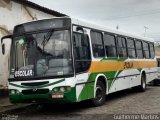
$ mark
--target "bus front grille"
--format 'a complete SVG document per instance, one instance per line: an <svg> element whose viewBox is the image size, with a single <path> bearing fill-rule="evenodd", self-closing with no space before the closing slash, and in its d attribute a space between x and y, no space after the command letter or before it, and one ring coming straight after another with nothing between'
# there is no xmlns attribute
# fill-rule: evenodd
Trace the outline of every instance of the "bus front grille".
<svg viewBox="0 0 160 120"><path fill-rule="evenodd" d="M42 82L35 82L25 83L21 83L21 85L28 86L39 86L44 85L49 83L49 81L46 81Z"/></svg>
<svg viewBox="0 0 160 120"><path fill-rule="evenodd" d="M22 94L26 95L35 94L47 94L49 91L49 89L37 89L33 88L35 89L22 90Z"/></svg>

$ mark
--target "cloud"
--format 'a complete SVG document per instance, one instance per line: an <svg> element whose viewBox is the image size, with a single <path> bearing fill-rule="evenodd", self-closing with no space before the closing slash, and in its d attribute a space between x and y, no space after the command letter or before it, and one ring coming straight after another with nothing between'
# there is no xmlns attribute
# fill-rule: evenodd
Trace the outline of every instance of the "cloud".
<svg viewBox="0 0 160 120"><path fill-rule="evenodd" d="M48 0L47 1L41 0L35 0L31 1L34 2L51 9L56 10L63 13L73 17L85 19L89 21L96 22L94 23L100 24L111 27L115 29L115 26L118 24L122 30L133 32L136 32L142 35L144 34L144 26L150 27L147 31L147 36L152 37L154 38L154 34L150 35L149 33L153 32L155 33L160 32L160 21L159 23L160 17L160 7L159 9L160 4L160 0L77 0ZM159 35L155 34L156 39L160 39L160 34Z"/></svg>

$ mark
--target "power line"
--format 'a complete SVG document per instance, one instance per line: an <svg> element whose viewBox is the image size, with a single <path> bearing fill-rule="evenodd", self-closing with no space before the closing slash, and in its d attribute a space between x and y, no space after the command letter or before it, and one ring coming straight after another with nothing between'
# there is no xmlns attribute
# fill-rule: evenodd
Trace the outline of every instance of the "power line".
<svg viewBox="0 0 160 120"><path fill-rule="evenodd" d="M110 20L121 19L129 18L133 17L144 16L155 14L160 14L160 11L156 11L158 12L154 12L148 13L149 12L146 13L134 15L123 16L112 18L106 18L106 20Z"/></svg>
<svg viewBox="0 0 160 120"><path fill-rule="evenodd" d="M146 34L159 34L160 36L160 32L149 32Z"/></svg>

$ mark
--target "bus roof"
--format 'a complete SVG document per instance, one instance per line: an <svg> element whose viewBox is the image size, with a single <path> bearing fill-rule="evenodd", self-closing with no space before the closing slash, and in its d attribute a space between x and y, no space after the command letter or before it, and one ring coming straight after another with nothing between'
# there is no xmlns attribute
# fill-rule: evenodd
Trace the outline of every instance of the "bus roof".
<svg viewBox="0 0 160 120"><path fill-rule="evenodd" d="M51 19L66 18L70 18L72 22L72 24L74 24L88 28L97 30L104 31L115 34L120 35L122 35L126 37L129 37L137 39L144 40L150 42L154 42L154 39L146 37L144 37L138 34L134 33L130 33L122 31L111 29L101 25L93 24L95 23L89 23L88 21L72 18L67 16L65 17L55 17ZM30 21L31 23L36 21ZM21 25L22 25L22 24L18 24ZM45 20L44 18L43 20ZM29 23L28 21L27 23ZM22 23L24 24L26 23Z"/></svg>
<svg viewBox="0 0 160 120"><path fill-rule="evenodd" d="M154 42L154 39L146 37L144 37L138 34L134 33L130 33L122 31L116 30L111 29L104 26L93 24L86 21L73 18L71 18L72 22L72 24L74 24L79 25L84 27L93 29L97 30L104 31L111 33L117 34L118 35L122 35L127 37L136 38L134 39L139 39L151 42Z"/></svg>

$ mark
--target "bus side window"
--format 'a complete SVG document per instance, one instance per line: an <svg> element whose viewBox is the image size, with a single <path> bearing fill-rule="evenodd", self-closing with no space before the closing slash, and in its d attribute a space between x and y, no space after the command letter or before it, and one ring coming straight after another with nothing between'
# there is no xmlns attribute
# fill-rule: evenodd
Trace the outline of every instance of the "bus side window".
<svg viewBox="0 0 160 120"><path fill-rule="evenodd" d="M88 35L84 35L80 33L74 33L73 36L74 53L75 61L75 67L76 73L84 72L88 70L90 65L91 59L90 48Z"/></svg>
<svg viewBox="0 0 160 120"><path fill-rule="evenodd" d="M104 57L105 55L103 43L103 38L102 33L93 31L91 31L91 39L92 43L93 55L95 57Z"/></svg>
<svg viewBox="0 0 160 120"><path fill-rule="evenodd" d="M153 58L155 57L154 45L151 43L149 43L150 51L150 57Z"/></svg>
<svg viewBox="0 0 160 120"><path fill-rule="evenodd" d="M117 39L118 47L118 51L119 57L126 58L127 56L127 52L126 43L126 39L122 37L118 37Z"/></svg>
<svg viewBox="0 0 160 120"><path fill-rule="evenodd" d="M144 57L148 59L150 58L149 47L149 46L147 42L143 42L143 45Z"/></svg>
<svg viewBox="0 0 160 120"><path fill-rule="evenodd" d="M136 46L137 58L141 59L140 58L142 59L143 57L142 44L142 42L139 40L134 41L137 43L135 44Z"/></svg>
<svg viewBox="0 0 160 120"><path fill-rule="evenodd" d="M105 33L104 36L104 44L107 57L117 57L116 43L114 35L110 35Z"/></svg>
<svg viewBox="0 0 160 120"><path fill-rule="evenodd" d="M127 42L128 54L129 58L135 58L136 57L136 53L135 48L134 40L130 38L127 38Z"/></svg>

